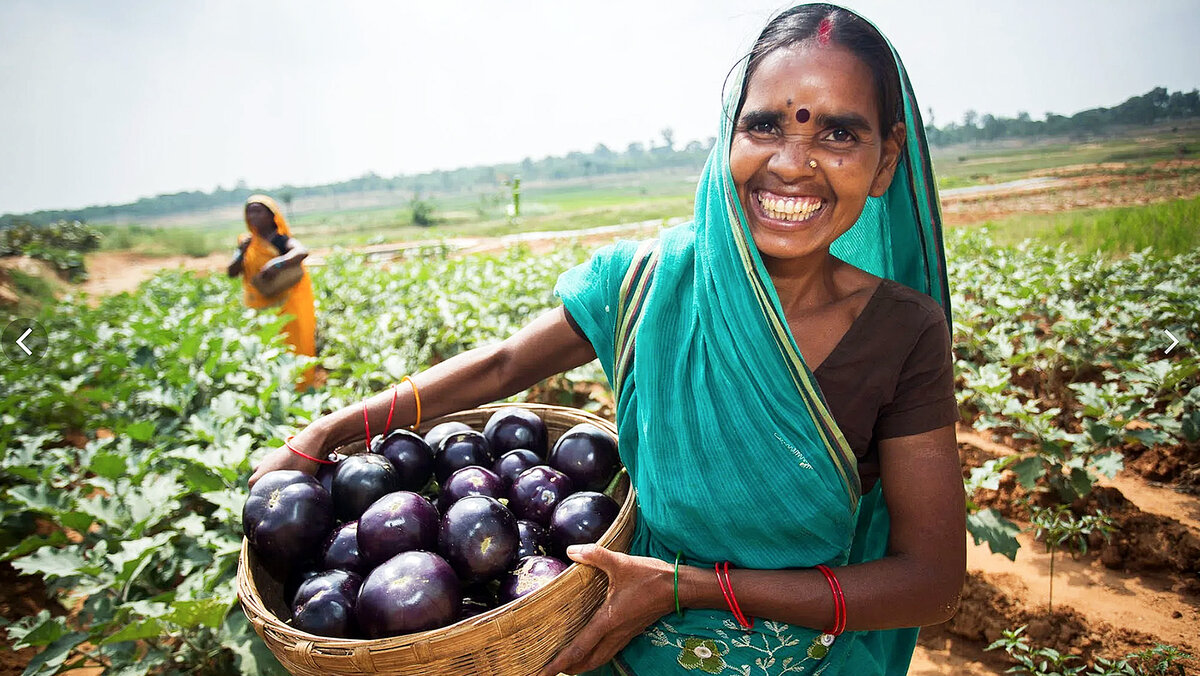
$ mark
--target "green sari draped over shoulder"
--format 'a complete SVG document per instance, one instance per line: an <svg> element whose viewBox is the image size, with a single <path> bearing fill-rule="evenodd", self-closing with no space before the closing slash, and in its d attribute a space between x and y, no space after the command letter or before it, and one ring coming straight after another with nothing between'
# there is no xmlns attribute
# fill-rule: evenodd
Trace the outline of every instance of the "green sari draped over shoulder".
<svg viewBox="0 0 1200 676"><path fill-rule="evenodd" d="M681 551L689 564L701 566L724 560L739 568L773 569L839 566L883 557L890 525L880 485L862 496L855 457L831 415L785 321L778 296L752 240L731 178L728 153L743 72L731 88L720 132L697 187L694 221L668 230L652 242L621 242L601 249L588 262L561 275L556 290L569 313L587 336L616 392L620 454L639 496L638 522L631 553L671 561ZM900 674L905 672L916 640L916 629L844 633L836 639L817 630L759 619L751 630L741 630L728 611L690 609L682 619L666 615L633 640L603 672L648 675L700 672L739 674ZM858 267L930 295L949 311L939 209L919 110L898 55L907 137L893 184L882 198L869 198L859 221L832 246L832 253Z"/></svg>

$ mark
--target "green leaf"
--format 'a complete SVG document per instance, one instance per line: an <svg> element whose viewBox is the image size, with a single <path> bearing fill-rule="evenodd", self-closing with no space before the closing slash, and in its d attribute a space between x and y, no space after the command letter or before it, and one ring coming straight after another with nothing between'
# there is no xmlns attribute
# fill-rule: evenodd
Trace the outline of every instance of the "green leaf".
<svg viewBox="0 0 1200 676"><path fill-rule="evenodd" d="M30 535L4 553L0 560L8 560L22 556L47 546L54 547L60 547L66 545L68 541L66 535L61 531L53 531L48 536Z"/></svg>
<svg viewBox="0 0 1200 676"><path fill-rule="evenodd" d="M92 473L112 480L116 480L125 476L128 474L128 469L126 457L122 454L108 451L101 451L94 456L88 468Z"/></svg>
<svg viewBox="0 0 1200 676"><path fill-rule="evenodd" d="M986 509L967 516L967 529L974 539L976 545L986 541L993 553L1006 555L1010 560L1014 560L1021 543L1015 538L1020 532L1020 528L1014 523L1005 518L996 509Z"/></svg>
<svg viewBox="0 0 1200 676"><path fill-rule="evenodd" d="M22 618L19 622L8 629L9 639L14 641L13 648L18 649L33 646L42 646L53 642L69 632L62 618L52 617L48 610L41 610L36 617Z"/></svg>
<svg viewBox="0 0 1200 676"><path fill-rule="evenodd" d="M214 628L219 627L236 599L230 598L216 597L198 600L176 601L172 604L172 611L164 618L183 627L205 626Z"/></svg>
<svg viewBox="0 0 1200 676"><path fill-rule="evenodd" d="M1038 481L1046 472L1042 459L1036 456L1031 456L1022 459L1010 465L1009 469L1013 471L1017 476L1019 482L1025 489L1032 489L1036 487Z"/></svg>
<svg viewBox="0 0 1200 676"><path fill-rule="evenodd" d="M167 628L159 618L149 618L128 623L117 632L104 638L101 643L106 644L150 638L165 633Z"/></svg>
<svg viewBox="0 0 1200 676"><path fill-rule="evenodd" d="M86 634L77 632L64 635L58 638L32 659L21 676L47 676L57 673L73 649L87 638Z"/></svg>
<svg viewBox="0 0 1200 676"><path fill-rule="evenodd" d="M88 567L87 563L73 546L61 549L42 548L27 556L12 560L13 567L23 574L33 574L40 575L48 579L60 577L67 577L80 574L82 569Z"/></svg>
<svg viewBox="0 0 1200 676"><path fill-rule="evenodd" d="M1091 458L1091 467L1098 473L1108 478L1112 478L1124 468L1124 457L1122 453L1118 451L1112 451L1110 452L1096 455Z"/></svg>
<svg viewBox="0 0 1200 676"><path fill-rule="evenodd" d="M1069 477L1069 482L1071 487L1075 492L1076 496L1085 496L1089 494L1093 484L1093 480L1091 476L1084 468L1072 468Z"/></svg>
<svg viewBox="0 0 1200 676"><path fill-rule="evenodd" d="M94 522L93 516L81 511L72 511L61 514L59 519L63 526L70 528L78 532L83 533L87 531Z"/></svg>
<svg viewBox="0 0 1200 676"><path fill-rule="evenodd" d="M149 537L145 537L123 542L120 551L110 554L108 560L116 570L116 581L122 584L126 583L146 557L151 555L165 545L174 537L175 533L168 531Z"/></svg>
<svg viewBox="0 0 1200 676"><path fill-rule="evenodd" d="M156 427L153 421L142 421L128 425L125 429L125 433L131 438L136 441L143 442L149 441L153 437Z"/></svg>

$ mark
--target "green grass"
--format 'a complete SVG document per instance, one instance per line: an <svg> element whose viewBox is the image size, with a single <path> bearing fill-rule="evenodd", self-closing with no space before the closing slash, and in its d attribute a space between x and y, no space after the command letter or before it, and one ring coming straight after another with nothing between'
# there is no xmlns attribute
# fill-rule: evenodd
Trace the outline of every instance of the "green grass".
<svg viewBox="0 0 1200 676"><path fill-rule="evenodd" d="M54 283L37 275L31 275L15 269L0 270L0 282L5 275L10 280L10 287L17 294L17 306L0 307L0 319L5 325L11 317L34 317L43 306L51 305L55 302L56 287Z"/></svg>
<svg viewBox="0 0 1200 676"><path fill-rule="evenodd" d="M1064 244L1079 252L1101 252L1118 255L1149 248L1161 255L1167 256L1200 249L1200 198L1191 198L1134 207L1080 210L1060 213L1016 215L984 223L998 244L1013 244L1029 238L1050 245Z"/></svg>
<svg viewBox="0 0 1200 676"><path fill-rule="evenodd" d="M599 226L691 215L693 207L694 183L679 174L628 178L616 185L591 185L580 183L522 189L522 219L511 223L505 212L507 203L497 204L481 200L478 195L458 195L435 199L434 226L423 227L413 224L411 207L404 204L302 213L289 220L294 236L310 248L347 247L386 242L403 242L454 237L492 237L524 232L583 229ZM199 257L213 252L232 251L245 225L232 220L163 227L136 224L99 226L103 234L102 249L131 251L152 256L190 255Z"/></svg>
<svg viewBox="0 0 1200 676"><path fill-rule="evenodd" d="M1015 180L1030 172L1079 165L1120 162L1136 167L1143 167L1158 161L1176 159L1181 156L1190 159L1200 158L1200 125L1192 124L1178 127L1165 126L1140 130L1133 134L1085 142L1071 142L1060 139L1015 143L987 143L976 146L960 146L932 149L934 169L939 189Z"/></svg>

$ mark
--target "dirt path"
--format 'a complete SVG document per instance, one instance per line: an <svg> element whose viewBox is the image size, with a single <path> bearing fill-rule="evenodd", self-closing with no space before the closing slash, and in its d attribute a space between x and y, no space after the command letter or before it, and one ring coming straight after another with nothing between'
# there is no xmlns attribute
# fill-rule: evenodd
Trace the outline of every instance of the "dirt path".
<svg viewBox="0 0 1200 676"><path fill-rule="evenodd" d="M450 244L462 255L500 251L518 244L526 244L535 254L549 251L567 241L575 241L585 244L606 242L617 236L657 231L664 224L660 218L655 220L578 230L521 233L496 237L469 237L373 245L350 248L355 252L367 254L381 261L388 260L404 250L439 244ZM134 291L140 284L161 270L178 268L205 273L223 271L230 261L227 253L216 253L200 258L183 256L156 257L133 253L104 251L87 255L86 262L89 278L78 288L97 301L102 296ZM306 265L319 267L332 249L313 249ZM685 219L671 219L667 225L677 224Z"/></svg>
<svg viewBox="0 0 1200 676"><path fill-rule="evenodd" d="M910 673L926 676L959 674L978 675L1003 673L1008 664L1000 651L984 652L983 648L1003 631L1026 623L1041 638L1034 645L1048 645L1074 654L1081 651L1113 658L1163 642L1200 656L1200 596L1180 585L1178 576L1166 571L1109 569L1095 554L1076 558L1060 553L1054 559L1053 593L1054 613L1047 609L1051 591L1050 556L1043 545L1024 532L1018 536L1021 546L1015 561L991 552L987 545L968 542L968 582L958 614L946 624L924 629ZM1114 478L1101 480L1100 486L1117 490L1143 514L1156 516L1162 523L1176 522L1194 536L1200 536L1200 498L1145 479L1128 468ZM1011 454L1016 451L973 430L959 426L958 442L992 457Z"/></svg>
<svg viewBox="0 0 1200 676"><path fill-rule="evenodd" d="M185 256L155 257L127 252L96 252L85 257L89 278L79 287L82 291L94 297L134 291L141 283L163 269L180 268L196 271L210 272L223 269L229 263L229 255L222 253L199 258Z"/></svg>

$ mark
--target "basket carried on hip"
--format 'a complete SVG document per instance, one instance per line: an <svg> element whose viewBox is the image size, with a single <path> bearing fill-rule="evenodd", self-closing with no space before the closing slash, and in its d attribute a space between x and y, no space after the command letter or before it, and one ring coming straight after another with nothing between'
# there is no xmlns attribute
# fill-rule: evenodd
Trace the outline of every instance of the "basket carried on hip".
<svg viewBox="0 0 1200 676"><path fill-rule="evenodd" d="M283 599L283 581L271 576L244 539L237 574L238 594L245 612L256 632L290 673L308 676L373 674L461 676L476 675L521 676L539 673L576 635L603 600L607 590L606 577L594 568L573 564L549 584L513 602L445 627L396 637L366 640L329 638L308 634L283 622L291 615ZM519 404L544 420L551 446L566 430L586 421L617 437L617 430L610 422L582 410L539 404ZM614 497L622 505L617 518L598 543L613 551L628 552L634 529L636 496L623 472ZM511 404L494 404L452 414L422 424L421 433L442 422L459 421L479 430L497 409Z"/></svg>

